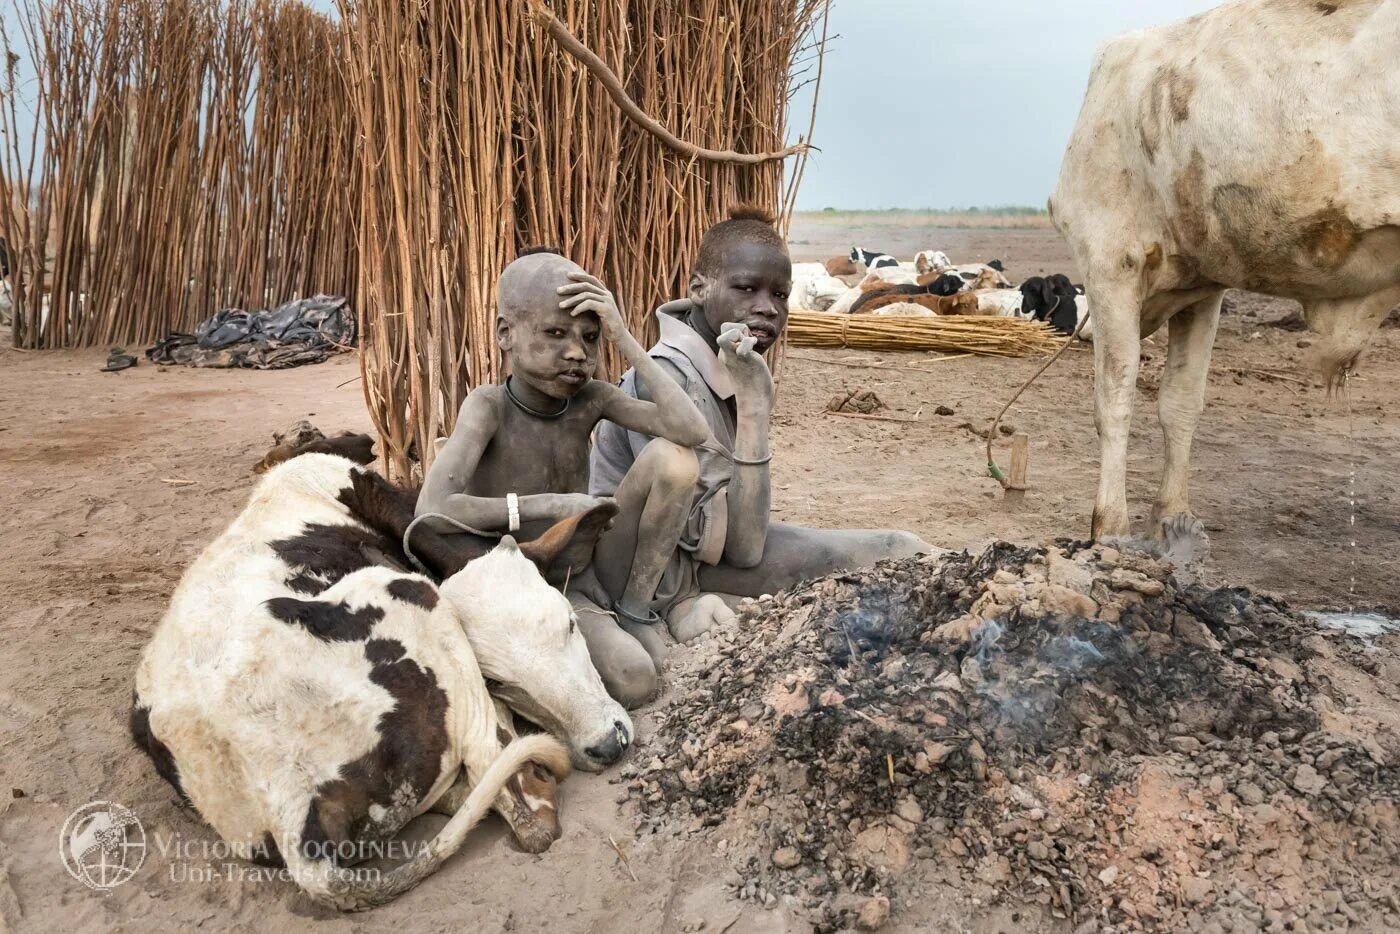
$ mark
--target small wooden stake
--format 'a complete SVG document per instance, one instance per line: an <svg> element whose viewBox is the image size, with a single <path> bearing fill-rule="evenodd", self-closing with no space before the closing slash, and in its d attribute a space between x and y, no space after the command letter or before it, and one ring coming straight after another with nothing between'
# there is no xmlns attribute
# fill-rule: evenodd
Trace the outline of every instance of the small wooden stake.
<svg viewBox="0 0 1400 934"><path fill-rule="evenodd" d="M1029 440L1027 434L1018 432L1013 436L1007 488L1011 490L1023 491L1027 489L1028 447Z"/></svg>

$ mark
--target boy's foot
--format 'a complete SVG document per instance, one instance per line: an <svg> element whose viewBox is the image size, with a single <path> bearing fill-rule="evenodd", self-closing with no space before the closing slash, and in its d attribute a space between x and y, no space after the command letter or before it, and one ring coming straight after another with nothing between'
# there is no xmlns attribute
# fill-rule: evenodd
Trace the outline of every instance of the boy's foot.
<svg viewBox="0 0 1400 934"><path fill-rule="evenodd" d="M683 601L675 606L668 615L668 627L672 636L680 643L688 643L717 625L735 620L736 614L718 594L706 593L690 600Z"/></svg>
<svg viewBox="0 0 1400 934"><path fill-rule="evenodd" d="M641 613L630 612L618 604L613 607L620 628L642 644L653 661L659 673L669 652L662 633L661 618L653 611L649 609Z"/></svg>

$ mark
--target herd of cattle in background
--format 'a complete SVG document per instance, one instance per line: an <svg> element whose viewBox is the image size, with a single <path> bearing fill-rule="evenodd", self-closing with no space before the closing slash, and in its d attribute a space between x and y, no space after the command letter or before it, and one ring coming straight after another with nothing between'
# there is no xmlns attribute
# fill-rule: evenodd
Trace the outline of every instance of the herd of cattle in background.
<svg viewBox="0 0 1400 934"><path fill-rule="evenodd" d="M922 250L910 261L903 262L888 254L854 246L848 255L833 257L822 263L798 263L793 266L793 290L788 304L794 309L851 315L920 316L940 315L1012 317L1049 322L1059 333L1072 334L1089 313L1083 287L1074 284L1063 274L1030 277L1014 287L1001 261L955 265L943 251ZM1086 321L1079 335L1087 340L1091 337L1091 324Z"/></svg>
<svg viewBox="0 0 1400 934"><path fill-rule="evenodd" d="M557 831L551 780L568 767L563 747L544 736L515 740L487 692L486 676L508 706L564 739L578 765L599 769L626 751L631 721L606 698L565 600L540 572L596 536L609 517L589 512L520 547L508 539L482 556L443 553L430 578L395 567L411 503L349 459L318 453L295 458L267 473L241 516L189 568L141 662L131 729L156 766L229 843L258 844L319 901L343 908L370 908L406 890L437 868L489 806L499 810L528 847L547 845ZM1390 0L1241 0L1184 21L1119 38L1100 52L1049 208L1085 279L1085 295L1059 275L1010 287L999 264L956 266L940 253L922 253L911 265L856 249L844 264L799 266L793 307L825 305L828 312L995 313L1047 318L1065 331L1093 306L1096 416L1103 460L1092 529L1096 538L1128 534L1126 454L1142 337L1171 321L1158 409L1167 445L1152 530L1167 537L1201 534L1186 497L1189 454L1225 287L1238 287L1298 299L1319 339L1325 372L1343 376L1400 296L1400 145L1394 122L1400 98L1400 4ZM369 884L344 869L340 848L382 840L429 808L455 814L425 853Z"/></svg>

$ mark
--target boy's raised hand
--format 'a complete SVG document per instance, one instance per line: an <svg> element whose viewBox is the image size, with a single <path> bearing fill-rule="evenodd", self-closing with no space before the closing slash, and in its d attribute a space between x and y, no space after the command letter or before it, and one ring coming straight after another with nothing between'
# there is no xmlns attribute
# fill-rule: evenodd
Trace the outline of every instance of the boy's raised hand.
<svg viewBox="0 0 1400 934"><path fill-rule="evenodd" d="M558 292L562 297L558 306L575 317L586 312L593 312L598 316L604 337L614 345L623 334L630 334L613 294L599 279L583 271L573 271L568 276L575 282L558 288Z"/></svg>
<svg viewBox="0 0 1400 934"><path fill-rule="evenodd" d="M755 349L756 341L748 328L737 322L728 322L723 325L717 340L720 356L740 392L741 401L751 400L771 406L773 391L773 383L771 373L764 359Z"/></svg>

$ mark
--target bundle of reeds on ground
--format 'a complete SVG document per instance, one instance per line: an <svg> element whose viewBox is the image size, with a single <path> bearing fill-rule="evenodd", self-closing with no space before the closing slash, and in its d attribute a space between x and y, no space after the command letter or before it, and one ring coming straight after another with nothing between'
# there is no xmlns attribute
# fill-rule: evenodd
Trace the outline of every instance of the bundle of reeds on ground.
<svg viewBox="0 0 1400 934"><path fill-rule="evenodd" d="M879 350L913 350L1000 356L1025 356L1055 352L1065 341L1049 324L1005 317L961 316L859 316L793 312L789 317L786 340L793 346Z"/></svg>

